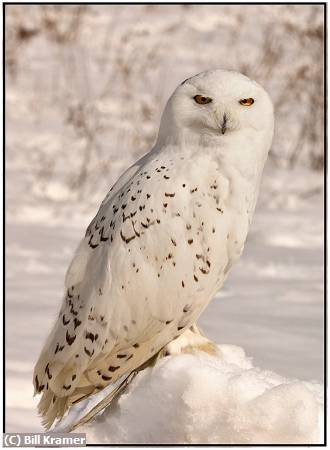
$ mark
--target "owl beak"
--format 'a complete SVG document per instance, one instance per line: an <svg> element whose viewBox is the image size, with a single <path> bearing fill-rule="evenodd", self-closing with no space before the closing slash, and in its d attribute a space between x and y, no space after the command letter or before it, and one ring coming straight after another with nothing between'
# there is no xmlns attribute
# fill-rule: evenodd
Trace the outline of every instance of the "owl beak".
<svg viewBox="0 0 330 450"><path fill-rule="evenodd" d="M227 117L225 113L223 116L223 120L221 126L221 131L222 135L224 135L226 131L227 127Z"/></svg>

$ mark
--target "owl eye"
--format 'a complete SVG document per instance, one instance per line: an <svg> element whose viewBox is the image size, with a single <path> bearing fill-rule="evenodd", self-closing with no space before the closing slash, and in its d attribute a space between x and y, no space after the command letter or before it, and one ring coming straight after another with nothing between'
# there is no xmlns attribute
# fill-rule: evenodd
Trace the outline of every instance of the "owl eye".
<svg viewBox="0 0 330 450"><path fill-rule="evenodd" d="M211 102L212 102L212 98L201 95L197 95L193 97L196 103L201 104L207 104Z"/></svg>
<svg viewBox="0 0 330 450"><path fill-rule="evenodd" d="M238 102L242 105L245 106L250 106L254 103L254 99L252 98L247 98L246 99L242 99Z"/></svg>

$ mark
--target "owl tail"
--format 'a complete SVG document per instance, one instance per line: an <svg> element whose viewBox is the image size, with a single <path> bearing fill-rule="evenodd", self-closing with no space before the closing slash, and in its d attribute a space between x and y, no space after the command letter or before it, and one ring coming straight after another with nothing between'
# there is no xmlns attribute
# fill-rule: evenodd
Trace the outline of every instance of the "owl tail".
<svg viewBox="0 0 330 450"><path fill-rule="evenodd" d="M71 406L79 402L87 401L86 408L82 407L83 413L75 417L70 418L70 410L68 417L55 426L53 432L72 432L77 428L93 420L93 418L112 404L114 400L118 398L132 381L139 372L149 366L153 366L159 358L163 356L162 350L155 355L139 367L128 374L126 374L121 377L114 383L105 388L110 391L103 399L99 401L86 412L85 412L91 399L89 392L83 397L81 397L75 401L71 402Z"/></svg>
<svg viewBox="0 0 330 450"><path fill-rule="evenodd" d="M42 419L42 424L46 431L50 429L52 425L57 419L61 420L69 408L74 404L94 394L98 390L93 386L89 386L76 389L73 395L69 397L60 397L56 395L53 391L49 390L43 393L40 401L38 405L38 412Z"/></svg>
<svg viewBox="0 0 330 450"><path fill-rule="evenodd" d="M119 397L121 393L125 390L135 377L137 375L138 371L135 370L129 374L129 375L118 380L121 383L115 383L115 385L108 395L93 407L82 417L77 420L72 424L64 431L68 432L72 432L77 428L91 421L97 415L110 405L115 399ZM121 379L124 378L124 380Z"/></svg>

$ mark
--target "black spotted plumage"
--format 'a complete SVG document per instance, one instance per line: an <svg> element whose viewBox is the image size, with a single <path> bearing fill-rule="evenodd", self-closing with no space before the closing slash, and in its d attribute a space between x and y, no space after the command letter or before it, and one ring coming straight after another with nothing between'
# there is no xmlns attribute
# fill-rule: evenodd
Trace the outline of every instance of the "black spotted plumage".
<svg viewBox="0 0 330 450"><path fill-rule="evenodd" d="M241 142L230 139L241 128L234 128L242 119L241 130L249 116L247 109L241 118L236 89L232 89L229 80L239 80L247 90L253 90L262 97L264 105L268 105L267 95L247 78L231 72L213 71L190 78L178 88L165 110L155 147L122 175L104 199L97 214L88 227L66 275L66 290L58 321L55 325L35 367L34 378L35 391L42 394L39 408L47 428L73 404L105 387L142 366L172 340L184 333L197 319L204 308L224 282L230 268L241 254L253 213L264 160L270 144L271 125L261 125L267 115L263 113L248 129L251 134L258 129L252 149L247 138ZM183 100L190 102L202 87L211 96L215 90L214 100L208 105L199 106L193 102L188 109L194 120L180 117L185 108ZM226 98L230 109L235 103L235 120L230 120L230 113L226 110L226 124L219 112L224 106L221 102L217 105L217 98ZM259 142L262 132L268 133L267 138ZM259 102L255 101L253 107L256 115ZM216 107L209 116L207 112Z"/></svg>

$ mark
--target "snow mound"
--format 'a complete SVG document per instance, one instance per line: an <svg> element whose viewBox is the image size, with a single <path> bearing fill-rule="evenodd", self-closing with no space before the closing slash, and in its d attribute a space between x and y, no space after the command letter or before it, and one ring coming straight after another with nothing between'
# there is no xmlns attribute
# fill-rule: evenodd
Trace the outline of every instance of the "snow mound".
<svg viewBox="0 0 330 450"><path fill-rule="evenodd" d="M87 433L87 443L201 443L236 444L283 444L294 443L313 444L322 442L323 426L322 386L317 383L286 379L270 371L254 367L242 348L229 345L220 345L217 358L202 352L167 357L159 361L156 365L141 372L115 404L108 408L91 423L75 431Z"/></svg>

